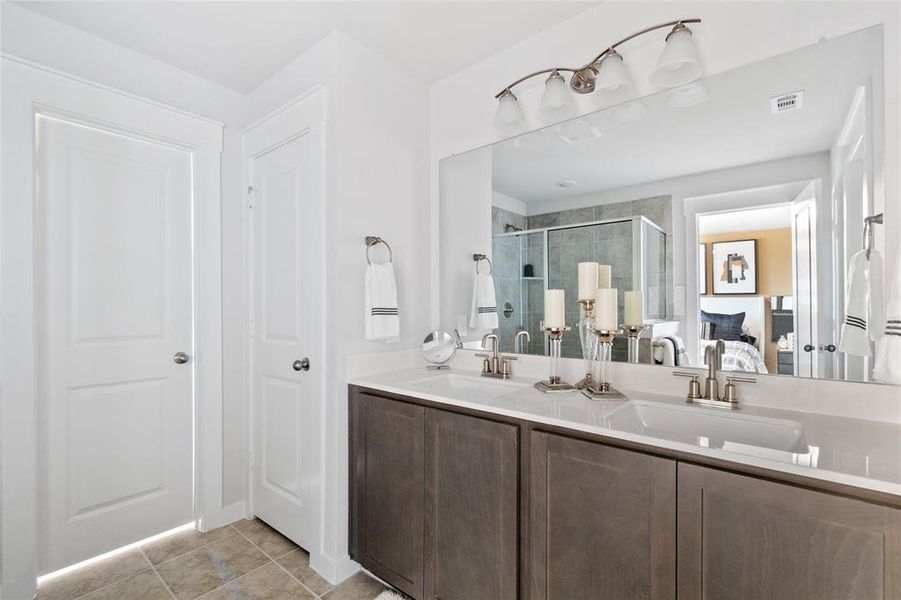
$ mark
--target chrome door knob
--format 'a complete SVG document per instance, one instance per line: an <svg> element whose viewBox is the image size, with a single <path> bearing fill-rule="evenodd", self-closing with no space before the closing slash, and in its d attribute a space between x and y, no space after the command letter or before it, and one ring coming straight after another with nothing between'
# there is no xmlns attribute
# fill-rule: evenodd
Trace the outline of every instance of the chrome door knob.
<svg viewBox="0 0 901 600"><path fill-rule="evenodd" d="M833 353L835 352L837 348L834 344L829 344L825 346L824 345L823 349L828 352Z"/></svg>
<svg viewBox="0 0 901 600"><path fill-rule="evenodd" d="M294 361L292 366L295 371L309 371L310 367L310 363L309 359L305 357L304 359Z"/></svg>
<svg viewBox="0 0 901 600"><path fill-rule="evenodd" d="M184 352L176 352L172 360L177 364L185 364L189 362L189 355Z"/></svg>
<svg viewBox="0 0 901 600"><path fill-rule="evenodd" d="M811 352L815 349L813 345L807 344L803 347L803 350L808 353Z"/></svg>

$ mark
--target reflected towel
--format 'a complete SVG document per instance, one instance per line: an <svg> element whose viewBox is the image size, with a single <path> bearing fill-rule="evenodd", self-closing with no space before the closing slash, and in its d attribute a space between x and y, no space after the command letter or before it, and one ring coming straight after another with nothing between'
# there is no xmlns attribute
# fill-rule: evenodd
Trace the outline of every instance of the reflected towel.
<svg viewBox="0 0 901 600"><path fill-rule="evenodd" d="M498 320L494 282L491 273L479 273L476 264L473 283L473 289L469 327L478 332L483 332L498 328Z"/></svg>
<svg viewBox="0 0 901 600"><path fill-rule="evenodd" d="M868 260L865 249L853 255L849 263L849 276L846 290L845 319L842 325L839 350L847 354L868 357L872 356L871 342L877 341L883 335L884 323L882 276L882 260L878 252L872 250Z"/></svg>
<svg viewBox="0 0 901 600"><path fill-rule="evenodd" d="M393 264L389 262L382 264L372 264L367 267L365 278L365 332L367 340L391 342L399 342L399 319L396 284Z"/></svg>
<svg viewBox="0 0 901 600"><path fill-rule="evenodd" d="M888 301L884 313L886 317L883 335L879 340L876 347L876 359L873 376L879 381L901 385L901 252L898 252L898 265L897 265Z"/></svg>

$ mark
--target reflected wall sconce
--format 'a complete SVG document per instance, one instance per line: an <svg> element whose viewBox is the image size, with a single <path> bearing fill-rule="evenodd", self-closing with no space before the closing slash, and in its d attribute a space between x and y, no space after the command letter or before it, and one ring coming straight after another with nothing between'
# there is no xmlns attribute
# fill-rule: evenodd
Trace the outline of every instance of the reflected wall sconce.
<svg viewBox="0 0 901 600"><path fill-rule="evenodd" d="M576 111L575 102L572 92L579 94L589 94L597 92L596 98L602 107L621 103L635 97L637 89L622 56L615 48L637 37L662 28L673 27L665 39L665 45L656 66L649 75L650 82L660 88L677 88L697 80L702 75L703 71L692 37L692 32L685 24L702 22L698 17L662 23L631 34L611 45L588 63L580 67L553 67L533 72L518 79L507 86L496 95L498 106L495 116L495 127L499 135L506 138L524 132L527 128L524 114L512 89L517 85L539 75L548 74L538 111L540 119L546 123L560 122L574 115ZM568 87L562 73L571 73Z"/></svg>

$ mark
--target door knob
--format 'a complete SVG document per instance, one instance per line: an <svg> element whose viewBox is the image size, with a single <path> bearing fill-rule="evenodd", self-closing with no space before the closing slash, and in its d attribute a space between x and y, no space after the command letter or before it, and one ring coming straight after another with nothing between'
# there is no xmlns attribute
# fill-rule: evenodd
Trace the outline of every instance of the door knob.
<svg viewBox="0 0 901 600"><path fill-rule="evenodd" d="M832 353L836 351L836 346L832 344L830 344L825 346L822 348L828 352Z"/></svg>
<svg viewBox="0 0 901 600"><path fill-rule="evenodd" d="M176 352L172 360L177 364L185 364L189 362L189 355L184 352Z"/></svg>
<svg viewBox="0 0 901 600"><path fill-rule="evenodd" d="M806 344L803 348L804 351L807 352L811 352L814 350L814 346L810 345L811 344Z"/></svg>
<svg viewBox="0 0 901 600"><path fill-rule="evenodd" d="M306 357L300 360L295 360L292 366L295 371L309 371L310 367L310 360Z"/></svg>

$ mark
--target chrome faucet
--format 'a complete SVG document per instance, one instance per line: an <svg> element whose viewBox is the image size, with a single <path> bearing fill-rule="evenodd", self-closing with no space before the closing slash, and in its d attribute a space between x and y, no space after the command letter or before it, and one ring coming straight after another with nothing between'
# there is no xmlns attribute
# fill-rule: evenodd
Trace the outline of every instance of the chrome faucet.
<svg viewBox="0 0 901 600"><path fill-rule="evenodd" d="M508 379L513 375L508 362L518 358L511 356L503 356L499 355L499 340L497 334L490 333L483 336L482 342L482 346L490 351L490 353L477 353L476 356L484 358L481 374L483 376L504 379ZM492 342L490 349L487 347L488 341Z"/></svg>
<svg viewBox="0 0 901 600"><path fill-rule="evenodd" d="M525 343L531 343L531 338L530 333L526 330L521 330L515 334L514 339L514 349L516 349L519 354L525 354Z"/></svg>
<svg viewBox="0 0 901 600"><path fill-rule="evenodd" d="M672 375L691 378L686 401L690 403L721 408L738 409L738 403L735 382L756 383L755 379L727 375L723 398L719 396L719 388L718 373L722 368L722 358L725 351L725 343L720 338L714 345L706 347L704 354L708 369L708 374L705 381L705 392L702 397L701 393L700 384L698 379L699 375L695 373L674 371Z"/></svg>

